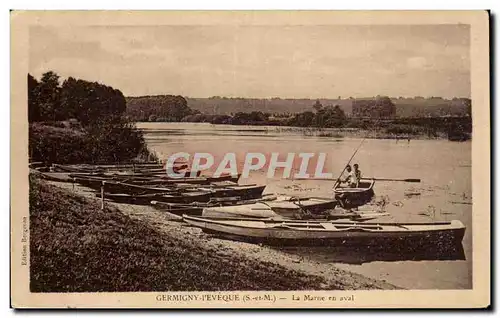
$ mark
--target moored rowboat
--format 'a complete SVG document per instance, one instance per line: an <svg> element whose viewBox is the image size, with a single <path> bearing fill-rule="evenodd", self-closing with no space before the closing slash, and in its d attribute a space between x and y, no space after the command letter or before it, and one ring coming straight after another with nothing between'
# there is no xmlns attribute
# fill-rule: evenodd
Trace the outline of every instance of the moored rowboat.
<svg viewBox="0 0 500 318"><path fill-rule="evenodd" d="M135 195L146 194L169 193L188 193L192 191L204 192L208 192L212 194L212 197L219 197L240 196L243 198L251 199L260 197L265 189L265 186L252 185L248 186L243 185L221 186L212 186L209 184L203 187L186 187L182 185L169 184L161 185L139 185L111 180L100 177L79 177L73 175L73 180L85 186L99 191L104 185L104 191L107 193L115 193Z"/></svg>
<svg viewBox="0 0 500 318"><path fill-rule="evenodd" d="M178 203L165 202L155 201L151 201L150 204L159 210L166 211L188 209L192 208L195 213L180 213L179 215L185 214L192 215L202 215L203 208L226 206L234 206L257 203L258 202L271 201L276 200L277 197L272 195L265 195L260 198L245 200L240 197L212 198L207 202Z"/></svg>
<svg viewBox="0 0 500 318"><path fill-rule="evenodd" d="M60 173L42 172L38 172L37 174L43 179L50 181L63 182L72 182L72 178L69 177L67 173Z"/></svg>
<svg viewBox="0 0 500 318"><path fill-rule="evenodd" d="M122 203L134 204L139 205L149 205L152 201L156 201L170 203L181 203L188 204L194 202L209 202L211 193L205 192L191 192L189 193L172 194L164 193L153 193L134 195L119 193L105 193L104 197L115 202ZM96 197L101 197L101 193L96 193Z"/></svg>
<svg viewBox="0 0 500 318"><path fill-rule="evenodd" d="M237 185L235 186L228 186L219 188L203 187L198 188L198 190L203 191L210 191L213 193L213 197L234 197L238 196L244 199L253 199L261 197L267 185Z"/></svg>
<svg viewBox="0 0 500 318"><path fill-rule="evenodd" d="M458 244L462 241L465 231L465 227L462 222L455 220L448 222L424 223L364 223L354 222L320 221L254 220L250 221L234 220L219 220L183 215L184 222L202 229L206 232L263 242L283 244L301 244L310 243L322 245L326 244L347 245L380 245L389 242L400 244L409 242L412 247L429 244L433 245L440 244Z"/></svg>
<svg viewBox="0 0 500 318"><path fill-rule="evenodd" d="M205 208L201 214L203 217L213 219L231 219L248 218L256 220L261 219L281 219L285 220L300 219L317 219L332 220L345 219L361 221L365 221L389 215L388 213L382 212L367 211L361 212L354 212L341 209L333 209L325 210L320 213L306 215L299 215L298 210L295 214L288 211L284 214L283 211L278 212L271 206L275 203L281 203L277 201L270 201L268 202L260 202L252 204L248 204L228 206L213 207ZM193 214L185 213L189 215Z"/></svg>
<svg viewBox="0 0 500 318"><path fill-rule="evenodd" d="M179 184L209 184L215 182L230 182L235 183L239 180L239 175L234 176L228 175L217 177L199 177L173 178L169 178L165 175L150 176L131 174L97 174L73 173L69 177L81 180L89 179L93 180L121 182L130 184L147 186L158 185L172 186Z"/></svg>
<svg viewBox="0 0 500 318"><path fill-rule="evenodd" d="M317 198L303 198L301 199L293 197L281 197L276 200L251 204L236 206L213 207L205 209L202 216L211 217L252 217L263 218L280 216L286 218L297 218L301 214L320 214L327 210L335 208L337 202L331 199Z"/></svg>

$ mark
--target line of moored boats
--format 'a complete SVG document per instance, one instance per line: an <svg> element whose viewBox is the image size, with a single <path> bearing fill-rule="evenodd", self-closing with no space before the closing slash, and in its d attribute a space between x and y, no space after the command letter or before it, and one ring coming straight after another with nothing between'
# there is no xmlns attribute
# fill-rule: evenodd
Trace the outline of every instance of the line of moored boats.
<svg viewBox="0 0 500 318"><path fill-rule="evenodd" d="M190 225L201 228L205 232L247 240L268 242L302 244L334 244L379 244L386 239L394 243L409 243L413 245L460 243L465 233L465 227L460 221L423 223L380 223L372 221L388 214L384 212L357 210L361 206L367 204L373 197L374 179L361 179L358 188L342 188L337 184L333 189L334 195L330 198L313 197L303 198L270 194L264 194L265 185L249 184L243 185L239 184L240 175L202 176L199 172L193 175L184 167L178 167L178 172L184 172L184 178L171 178L167 176L163 167L155 163L146 164L112 165L64 165L54 164L49 167L32 165L42 178L53 181L77 183L93 190L100 199L123 203L141 205L150 205Z"/></svg>

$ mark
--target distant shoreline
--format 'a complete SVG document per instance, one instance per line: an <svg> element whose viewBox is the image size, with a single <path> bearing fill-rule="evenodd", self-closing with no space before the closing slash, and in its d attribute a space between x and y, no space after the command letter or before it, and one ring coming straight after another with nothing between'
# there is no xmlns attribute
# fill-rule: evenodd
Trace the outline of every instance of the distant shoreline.
<svg viewBox="0 0 500 318"><path fill-rule="evenodd" d="M430 136L425 133L416 133L411 135L407 134L398 134L388 133L382 129L343 128L329 128L307 127L280 126L278 125L255 125L214 124L206 122L194 123L196 122L136 122L136 124L166 124L181 125L186 124L214 126L222 127L235 128L229 130L240 131L278 133L288 133L306 136L324 138L356 138L379 139L385 139L406 142L409 140L449 140L449 137L444 133L438 133L437 136ZM147 134L147 129L142 128L138 128ZM459 141L471 141L471 136L466 140L456 140ZM237 127L241 127L243 129L238 129ZM252 129L244 129L246 128L254 128Z"/></svg>

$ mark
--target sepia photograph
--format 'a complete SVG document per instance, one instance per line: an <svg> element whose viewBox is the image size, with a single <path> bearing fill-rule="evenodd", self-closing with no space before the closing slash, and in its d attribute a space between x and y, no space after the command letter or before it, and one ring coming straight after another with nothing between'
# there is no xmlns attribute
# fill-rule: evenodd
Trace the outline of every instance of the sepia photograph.
<svg viewBox="0 0 500 318"><path fill-rule="evenodd" d="M301 12L297 11L218 11L212 12L12 11L12 113L11 274L13 307L125 307L187 308L344 307L365 308L388 307L485 307L489 306L490 238L490 194L489 17L486 11Z"/></svg>

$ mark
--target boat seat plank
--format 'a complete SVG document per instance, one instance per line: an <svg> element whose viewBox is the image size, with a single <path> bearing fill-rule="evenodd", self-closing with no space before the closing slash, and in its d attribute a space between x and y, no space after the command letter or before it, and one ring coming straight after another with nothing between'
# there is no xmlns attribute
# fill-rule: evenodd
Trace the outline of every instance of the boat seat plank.
<svg viewBox="0 0 500 318"><path fill-rule="evenodd" d="M330 223L320 223L323 228L325 228L327 230L337 230L337 228L334 224Z"/></svg>

